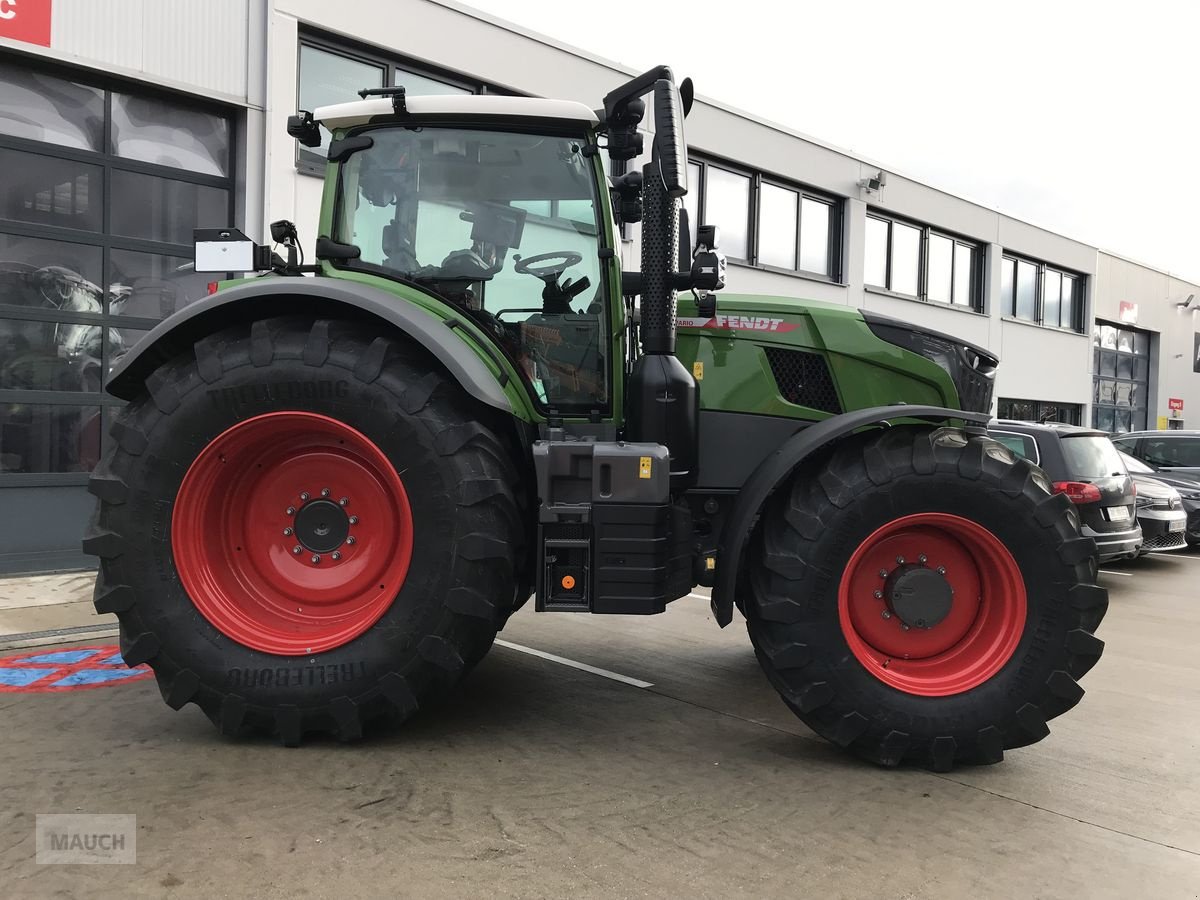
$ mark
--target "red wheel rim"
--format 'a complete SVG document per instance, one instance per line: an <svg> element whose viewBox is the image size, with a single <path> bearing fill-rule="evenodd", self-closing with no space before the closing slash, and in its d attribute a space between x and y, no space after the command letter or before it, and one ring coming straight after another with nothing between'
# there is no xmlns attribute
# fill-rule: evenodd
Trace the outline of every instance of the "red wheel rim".
<svg viewBox="0 0 1200 900"><path fill-rule="evenodd" d="M253 649L279 655L299 655L327 651L351 641L369 629L390 606L404 582L412 556L413 526L410 504L401 479L383 452L360 432L332 418L307 412L286 411L261 415L236 424L209 443L192 463L179 489L171 519L174 562L186 592L202 615L226 636Z"/></svg>
<svg viewBox="0 0 1200 900"><path fill-rule="evenodd" d="M923 513L901 517L876 530L860 544L846 565L839 587L839 618L842 632L853 655L874 677L900 690L920 696L947 696L973 689L995 675L1012 657L1025 627L1027 602L1024 580L1012 555L992 532L972 520L944 513Z"/></svg>

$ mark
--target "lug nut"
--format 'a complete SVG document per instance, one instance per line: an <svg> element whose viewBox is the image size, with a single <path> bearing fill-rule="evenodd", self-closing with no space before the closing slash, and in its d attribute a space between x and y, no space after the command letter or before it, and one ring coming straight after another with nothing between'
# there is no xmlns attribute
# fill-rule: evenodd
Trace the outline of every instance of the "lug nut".
<svg viewBox="0 0 1200 900"><path fill-rule="evenodd" d="M875 599L882 599L883 597L883 592L879 590L875 590L874 595Z"/></svg>
<svg viewBox="0 0 1200 900"><path fill-rule="evenodd" d="M905 563L905 558L902 556L897 556L896 559L897 564L902 565Z"/></svg>
<svg viewBox="0 0 1200 900"><path fill-rule="evenodd" d="M927 561L927 557L924 553L919 556L919 562L924 565Z"/></svg>
<svg viewBox="0 0 1200 900"><path fill-rule="evenodd" d="M296 508L293 506L289 506L286 511L287 516L294 516L296 512Z"/></svg>
<svg viewBox="0 0 1200 900"><path fill-rule="evenodd" d="M290 527L286 527L283 532L284 536L291 536L293 533L293 529Z"/></svg>
<svg viewBox="0 0 1200 900"><path fill-rule="evenodd" d="M936 571L940 575L944 575L946 574L946 570L944 566L939 566Z"/></svg>
<svg viewBox="0 0 1200 900"><path fill-rule="evenodd" d="M321 492L321 497L326 497L330 496L331 492L329 488L323 488Z"/></svg>
<svg viewBox="0 0 1200 900"><path fill-rule="evenodd" d="M301 501L308 501L310 496L308 492L301 492L299 496L300 496Z"/></svg>
<svg viewBox="0 0 1200 900"><path fill-rule="evenodd" d="M346 542L348 545L352 545L356 544L356 539L353 535L346 538Z"/></svg>
<svg viewBox="0 0 1200 900"><path fill-rule="evenodd" d="M302 551L302 547L299 545L295 545L292 550L294 555L299 555Z"/></svg>
<svg viewBox="0 0 1200 900"><path fill-rule="evenodd" d="M890 611L885 609L881 614L883 619L890 619L892 615Z"/></svg>
<svg viewBox="0 0 1200 900"><path fill-rule="evenodd" d="M349 524L354 525L358 524L359 520L357 516L349 516Z"/></svg>
<svg viewBox="0 0 1200 900"><path fill-rule="evenodd" d="M888 574L887 570L885 569L880 569L879 572L879 577L882 578L886 578Z"/></svg>
<svg viewBox="0 0 1200 900"><path fill-rule="evenodd" d="M333 561L337 561L341 559L341 554L339 551L335 551L331 554Z"/></svg>
<svg viewBox="0 0 1200 900"><path fill-rule="evenodd" d="M318 565L321 560L321 556L314 554L311 558L311 562Z"/></svg>
<svg viewBox="0 0 1200 900"><path fill-rule="evenodd" d="M909 625L905 623L901 623L902 630L907 631L911 628Z"/></svg>
<svg viewBox="0 0 1200 900"><path fill-rule="evenodd" d="M339 505L344 507L344 506L348 505L349 501L349 497L342 497L339 501Z"/></svg>

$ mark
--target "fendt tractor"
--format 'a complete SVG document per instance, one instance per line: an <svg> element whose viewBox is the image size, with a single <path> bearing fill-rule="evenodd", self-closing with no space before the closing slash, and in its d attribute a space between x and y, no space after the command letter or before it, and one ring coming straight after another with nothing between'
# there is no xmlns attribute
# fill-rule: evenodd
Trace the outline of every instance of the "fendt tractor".
<svg viewBox="0 0 1200 900"><path fill-rule="evenodd" d="M112 444L89 483L99 502L84 548L101 559L94 605L119 617L125 662L150 665L171 708L195 702L224 734L267 732L291 747L315 732L353 741L374 720L403 720L432 706L483 657L510 616L532 595L537 612L649 615L710 586L712 618L724 628L739 610L767 679L809 728L848 751L883 765L989 763L1048 734L1047 721L1074 706L1104 645L1093 634L1108 604L1076 512L1039 469L985 436L998 360L984 348L894 319L833 304L724 294L718 229L679 212L688 170L683 127L693 88L661 66L612 91L597 112L575 101L493 96L409 96L402 87L362 90L360 99L291 116L288 133L329 158L314 257L306 262L294 225L277 221L265 246L230 228L197 231L196 269L226 273L210 295L168 317L119 362L106 390L128 402L111 426ZM621 229L641 221L640 271L622 271Z"/></svg>

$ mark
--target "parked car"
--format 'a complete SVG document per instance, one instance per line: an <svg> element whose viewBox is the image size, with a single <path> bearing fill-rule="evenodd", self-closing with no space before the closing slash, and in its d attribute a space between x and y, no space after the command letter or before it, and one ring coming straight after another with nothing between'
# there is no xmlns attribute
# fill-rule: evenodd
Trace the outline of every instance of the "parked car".
<svg viewBox="0 0 1200 900"><path fill-rule="evenodd" d="M1143 543L1143 533L1136 516L1134 483L1108 434L1097 430L1058 423L1039 423L998 420L987 426L990 436L1041 467L1052 482L1054 491L1066 495L1078 508L1083 533L1096 541L1101 564L1116 559L1138 557Z"/></svg>
<svg viewBox="0 0 1200 900"><path fill-rule="evenodd" d="M1178 490L1154 476L1154 470L1135 458L1121 452L1122 460L1134 481L1136 490L1136 514L1143 533L1142 554L1181 549L1187 546L1186 534L1188 515L1184 508L1182 499Z"/></svg>
<svg viewBox="0 0 1200 900"><path fill-rule="evenodd" d="M1161 471L1180 471L1200 474L1200 430L1165 430L1133 432L1113 436L1113 441L1119 450L1137 458Z"/></svg>
<svg viewBox="0 0 1200 900"><path fill-rule="evenodd" d="M1183 510L1186 516L1186 528L1185 533L1186 543L1192 546L1200 546L1200 472L1191 472L1180 470L1164 470L1122 452L1123 459L1135 480L1140 476L1149 476L1174 488L1180 496Z"/></svg>

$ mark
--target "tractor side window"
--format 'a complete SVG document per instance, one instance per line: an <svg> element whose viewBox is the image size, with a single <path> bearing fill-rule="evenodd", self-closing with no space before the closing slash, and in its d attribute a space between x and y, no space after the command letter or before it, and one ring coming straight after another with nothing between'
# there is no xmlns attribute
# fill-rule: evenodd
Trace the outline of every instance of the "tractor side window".
<svg viewBox="0 0 1200 900"><path fill-rule="evenodd" d="M582 154L583 140L545 135L456 129L383 127L369 131L374 145L351 155L343 166L336 240L359 247L359 261L348 264L417 284L457 306L488 331L519 368L540 403L562 411L589 412L608 403L607 315L599 253L602 236L593 162Z"/></svg>

